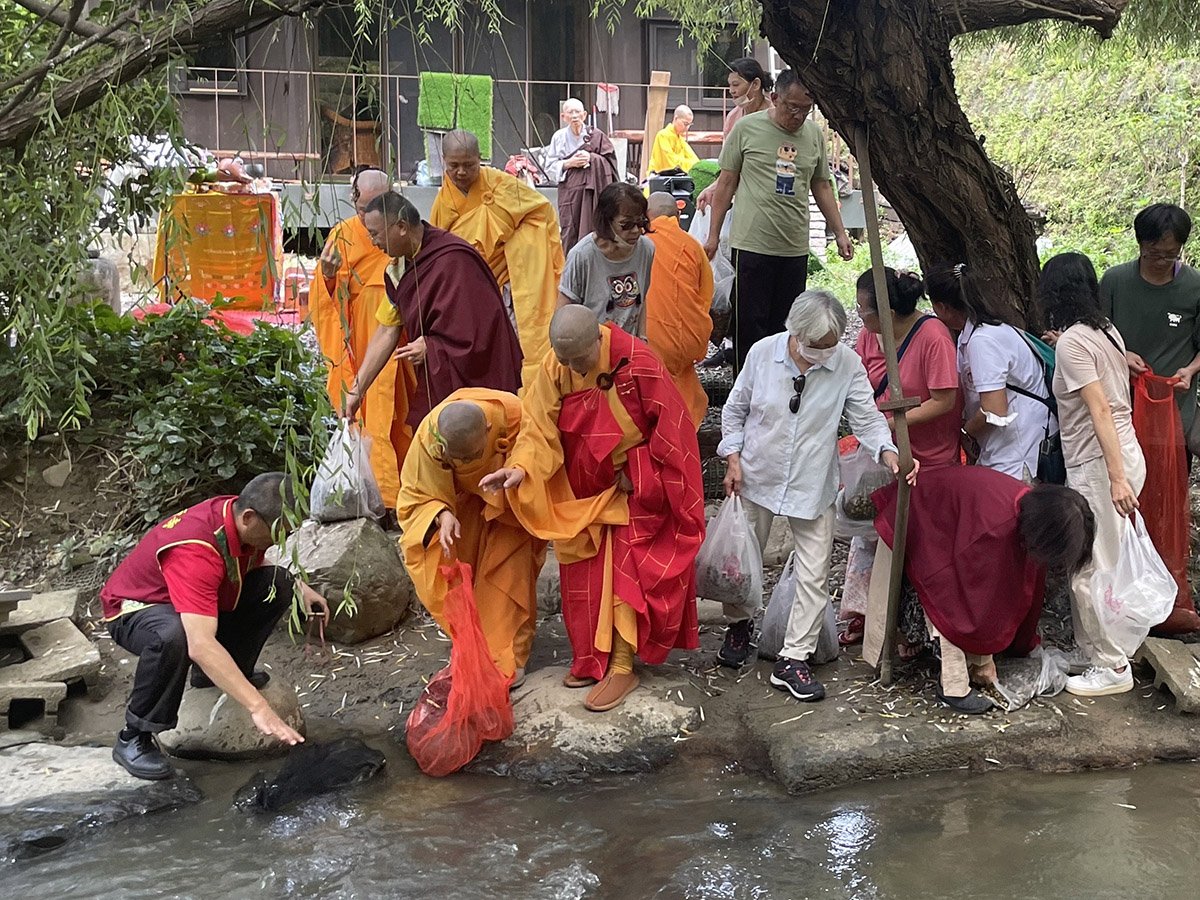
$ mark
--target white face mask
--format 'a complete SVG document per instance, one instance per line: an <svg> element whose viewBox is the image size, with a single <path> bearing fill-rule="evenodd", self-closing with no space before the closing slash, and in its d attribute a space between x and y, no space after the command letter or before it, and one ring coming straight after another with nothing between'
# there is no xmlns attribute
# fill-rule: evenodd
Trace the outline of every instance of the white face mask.
<svg viewBox="0 0 1200 900"><path fill-rule="evenodd" d="M797 350L800 356L809 362L815 365L826 363L831 359L837 348L836 347L821 349L809 346L802 343L797 343Z"/></svg>

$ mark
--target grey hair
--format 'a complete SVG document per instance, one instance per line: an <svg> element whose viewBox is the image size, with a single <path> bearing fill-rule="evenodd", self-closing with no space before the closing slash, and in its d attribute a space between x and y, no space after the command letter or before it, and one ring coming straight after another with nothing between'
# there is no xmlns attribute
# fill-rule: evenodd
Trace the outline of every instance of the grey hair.
<svg viewBox="0 0 1200 900"><path fill-rule="evenodd" d="M840 339L844 332L847 324L847 314L839 300L827 290L809 290L800 294L793 303L786 320L786 331L806 344L822 339L832 331Z"/></svg>

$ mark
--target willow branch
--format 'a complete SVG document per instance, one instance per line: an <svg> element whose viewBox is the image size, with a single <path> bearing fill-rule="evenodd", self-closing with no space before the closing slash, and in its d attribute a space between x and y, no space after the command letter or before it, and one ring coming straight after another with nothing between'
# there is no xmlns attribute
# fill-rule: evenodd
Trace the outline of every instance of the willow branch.
<svg viewBox="0 0 1200 900"><path fill-rule="evenodd" d="M60 9L62 0L52 5L41 0L14 0L18 5L43 19L63 27L67 21L68 15ZM73 33L83 37L91 37L103 30L103 26L95 23L86 18L81 17L70 24L70 29ZM110 42L115 43L117 39L113 38Z"/></svg>
<svg viewBox="0 0 1200 900"><path fill-rule="evenodd" d="M72 0L72 5L67 15L67 19L62 23L58 34L50 46L46 55L52 58L60 52L73 33L73 28L82 13L86 0ZM31 79L0 111L0 121L35 92L44 80L47 69Z"/></svg>
<svg viewBox="0 0 1200 900"><path fill-rule="evenodd" d="M1110 37L1130 0L936 0L936 4L952 33L957 34L986 30L997 27L1019 25L1040 20L1059 20L1090 28L1103 37Z"/></svg>

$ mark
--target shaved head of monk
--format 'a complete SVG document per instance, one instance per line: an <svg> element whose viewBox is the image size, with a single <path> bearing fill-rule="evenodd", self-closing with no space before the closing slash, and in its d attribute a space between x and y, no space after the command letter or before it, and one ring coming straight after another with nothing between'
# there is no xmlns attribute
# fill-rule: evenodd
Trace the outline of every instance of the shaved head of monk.
<svg viewBox="0 0 1200 900"><path fill-rule="evenodd" d="M382 170L375 168L368 168L359 172L353 179L351 185L351 197L357 215L362 218L368 205L377 197L390 190L392 181L390 176Z"/></svg>
<svg viewBox="0 0 1200 900"><path fill-rule="evenodd" d="M445 448L445 454L449 461L472 462L482 458L487 446L487 421L484 412L476 403L469 401L455 401L445 405L439 413L437 421L437 432Z"/></svg>
<svg viewBox="0 0 1200 900"><path fill-rule="evenodd" d="M477 137L471 132L459 129L448 132L442 139L442 160L445 177L463 194L467 194L479 178L481 166L481 152Z"/></svg>
<svg viewBox="0 0 1200 900"><path fill-rule="evenodd" d="M561 364L570 368L579 375L586 375L595 368L599 361L601 341L599 321L594 312L581 304L569 304L557 310L550 323L550 341L556 357Z"/></svg>
<svg viewBox="0 0 1200 900"><path fill-rule="evenodd" d="M649 195L647 217L652 220L664 216L672 216L677 218L679 214L678 202L674 196L666 192L659 191Z"/></svg>

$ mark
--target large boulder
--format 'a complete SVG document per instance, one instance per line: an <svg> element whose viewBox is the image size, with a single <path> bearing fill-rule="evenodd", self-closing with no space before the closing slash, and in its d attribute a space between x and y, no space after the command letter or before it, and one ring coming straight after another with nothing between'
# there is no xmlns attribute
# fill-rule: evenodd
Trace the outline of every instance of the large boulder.
<svg viewBox="0 0 1200 900"><path fill-rule="evenodd" d="M152 782L134 778L112 760L110 747L68 747L45 743L27 743L0 749L0 862L32 857L56 849L80 834L126 818L199 801L201 794L182 773L169 780Z"/></svg>
<svg viewBox="0 0 1200 900"><path fill-rule="evenodd" d="M416 599L413 583L402 561L397 542L370 519L357 519L329 524L319 524L308 520L289 538L286 554L302 566L309 584L326 598L334 614L325 628L325 638L338 643L356 644L390 632L404 620ZM347 595L354 601L355 611L339 611Z"/></svg>
<svg viewBox="0 0 1200 900"><path fill-rule="evenodd" d="M288 746L259 732L246 709L215 687L199 689L188 687L180 707L177 728L159 734L159 742L164 751L181 758L202 759L240 760L271 757L286 752ZM276 713L291 727L304 734L304 723L296 691L276 674L261 691Z"/></svg>
<svg viewBox="0 0 1200 900"><path fill-rule="evenodd" d="M704 696L679 672L668 669L640 670L641 684L620 707L605 713L589 712L583 705L587 689L568 689L561 684L567 668L554 666L531 673L522 687L512 692L515 730L506 741L486 745L468 770L516 777L548 784L579 781L608 774L651 771L675 759L680 741L702 724L699 705Z"/></svg>
<svg viewBox="0 0 1200 900"><path fill-rule="evenodd" d="M561 589L559 565L552 547L547 550L546 558L537 581L537 602L539 617L546 618L557 614L561 609Z"/></svg>

